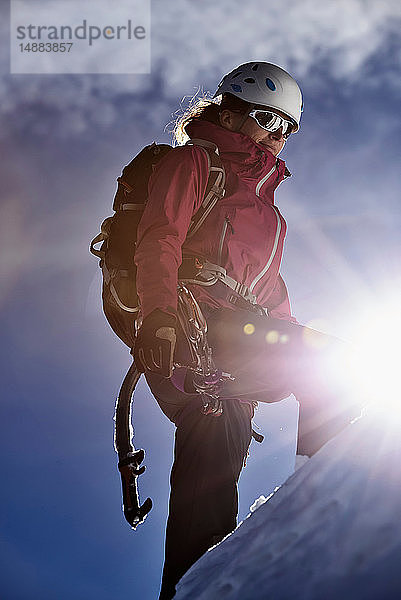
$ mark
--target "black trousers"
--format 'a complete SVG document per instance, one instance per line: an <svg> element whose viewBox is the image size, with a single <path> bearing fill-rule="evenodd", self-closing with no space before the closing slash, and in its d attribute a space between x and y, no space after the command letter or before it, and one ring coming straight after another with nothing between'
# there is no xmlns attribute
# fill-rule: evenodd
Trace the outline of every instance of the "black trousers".
<svg viewBox="0 0 401 600"><path fill-rule="evenodd" d="M169 381L150 374L147 378L153 393L163 411L176 425L174 460L170 481L171 489L165 548L165 559L160 600L167 600L174 596L176 583L189 568L201 555L235 528L238 510L237 482L246 457L251 438L251 405L237 400L225 400L223 414L218 417L202 414L202 401L197 395L188 395L176 390Z"/></svg>
<svg viewBox="0 0 401 600"><path fill-rule="evenodd" d="M359 414L360 407L351 396L342 376L347 368L347 346L338 340L293 323L251 313L245 310L213 310L203 307L208 321L208 337L217 366L235 376L235 381L226 384L224 391L224 411L221 417L202 414L202 402L196 394L186 394L176 389L169 380L150 374L147 379L151 389L162 410L176 425L174 462L171 474L171 492L166 536L165 559L160 600L167 600L174 596L176 583L188 569L205 551L235 528L238 508L237 483L251 439L251 422L253 411L250 401L276 402L294 393L300 404L298 453L311 455Z"/></svg>

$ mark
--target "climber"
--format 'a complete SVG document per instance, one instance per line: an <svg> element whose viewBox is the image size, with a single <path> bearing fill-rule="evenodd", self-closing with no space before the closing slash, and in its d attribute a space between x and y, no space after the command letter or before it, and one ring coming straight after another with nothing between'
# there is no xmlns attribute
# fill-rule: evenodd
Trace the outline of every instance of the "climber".
<svg viewBox="0 0 401 600"><path fill-rule="evenodd" d="M150 179L148 201L139 225L135 260L142 321L134 346L134 358L138 369L144 373L153 394L165 414L176 426L174 463L171 474L171 489L165 551L165 560L160 600L172 598L179 579L203 553L235 528L238 508L237 484L252 436L251 422L256 402L276 402L294 393L300 405L298 453L310 456L357 415L360 408L353 405L342 388L340 375L346 350L341 341L298 324L291 312L287 289L280 272L286 228L286 223L274 199L275 190L290 174L280 154L289 138L299 130L302 110L302 94L296 81L285 70L271 63L254 61L240 65L222 79L212 100L193 105L176 126L176 139L205 140L216 145L226 173L225 193L193 236L186 239L191 220L202 202L209 173L208 157L196 143L179 146L160 160ZM207 412L188 372L181 389L174 382L174 365L185 352L185 338L177 316L177 285L183 279L207 320L208 340L216 366L233 376L223 385L221 412Z"/></svg>

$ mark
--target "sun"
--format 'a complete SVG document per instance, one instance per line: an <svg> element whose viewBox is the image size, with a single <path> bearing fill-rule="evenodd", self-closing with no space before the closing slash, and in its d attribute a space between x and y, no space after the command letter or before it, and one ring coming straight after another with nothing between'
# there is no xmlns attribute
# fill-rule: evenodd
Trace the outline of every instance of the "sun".
<svg viewBox="0 0 401 600"><path fill-rule="evenodd" d="M366 310L358 317L354 331L352 348L349 355L349 367L347 376L351 384L355 389L355 394L366 398L367 403L373 403L380 409L396 411L401 417L401 315L398 303L383 303L370 310Z"/></svg>

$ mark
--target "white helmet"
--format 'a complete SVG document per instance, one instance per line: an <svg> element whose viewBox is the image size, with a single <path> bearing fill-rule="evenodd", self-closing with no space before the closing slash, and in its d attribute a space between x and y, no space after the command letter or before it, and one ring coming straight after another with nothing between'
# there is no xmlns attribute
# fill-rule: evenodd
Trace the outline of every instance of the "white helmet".
<svg viewBox="0 0 401 600"><path fill-rule="evenodd" d="M254 105L260 105L279 110L292 119L296 124L298 130L303 107L301 91L297 83L285 70L271 63L256 61L242 64L223 77L214 96L229 93L242 99Z"/></svg>

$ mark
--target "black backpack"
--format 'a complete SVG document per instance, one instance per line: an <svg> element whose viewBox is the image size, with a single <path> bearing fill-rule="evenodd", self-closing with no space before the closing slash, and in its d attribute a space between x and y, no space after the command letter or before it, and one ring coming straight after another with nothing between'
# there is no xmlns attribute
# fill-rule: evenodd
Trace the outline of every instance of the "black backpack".
<svg viewBox="0 0 401 600"><path fill-rule="evenodd" d="M136 284L136 266L134 262L135 245L137 238L137 230L148 196L148 181L157 163L168 153L175 150L171 145L153 143L145 147L123 170L121 177L117 178L118 185L113 204L114 215L105 219L101 226L101 231L91 242L90 251L99 258L103 276L102 296L104 313L112 329L128 347L133 348L135 336L135 323L139 308ZM187 239L197 231L219 199L224 195L225 172L218 154L218 149L214 144L205 140L194 139L187 143L199 146L207 155L209 167L209 177L202 205L192 219L187 235ZM101 243L100 249L94 247Z"/></svg>

